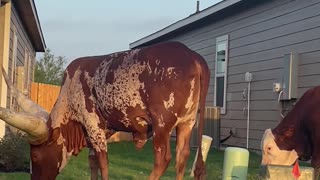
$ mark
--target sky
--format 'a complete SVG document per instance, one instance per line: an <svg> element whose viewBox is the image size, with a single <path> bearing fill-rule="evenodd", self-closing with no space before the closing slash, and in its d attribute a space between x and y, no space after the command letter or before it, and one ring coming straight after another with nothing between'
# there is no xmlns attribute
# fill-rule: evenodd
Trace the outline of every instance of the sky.
<svg viewBox="0 0 320 180"><path fill-rule="evenodd" d="M196 0L127 0L51 0L47 1L41 0L35 0L36 5L46 45L56 56L64 56L68 63L77 57L106 54L129 49L129 44L186 17L195 12L196 8ZM222 0L200 0L200 11L215 4ZM38 54L39 57L43 54Z"/></svg>

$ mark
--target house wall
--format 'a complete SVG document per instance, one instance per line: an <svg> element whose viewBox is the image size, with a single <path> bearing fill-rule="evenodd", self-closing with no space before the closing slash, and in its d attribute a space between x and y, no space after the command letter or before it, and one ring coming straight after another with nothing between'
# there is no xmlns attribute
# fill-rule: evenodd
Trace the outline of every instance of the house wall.
<svg viewBox="0 0 320 180"><path fill-rule="evenodd" d="M11 3L7 3L5 4L1 4L0 9L0 66L3 67L6 71L8 66L9 52L9 44L10 36L9 38L10 29L10 25L11 7ZM4 82L4 80L1 75L0 80L0 103L1 107L6 107L7 93L7 88ZM1 120L0 121L0 138L2 138L5 134L5 122ZM2 67L1 69L0 72L2 72Z"/></svg>
<svg viewBox="0 0 320 180"><path fill-rule="evenodd" d="M9 76L15 80L14 83L17 87L21 83L21 91L26 87L30 93L30 88L29 86L33 77L33 71L35 55L36 55L35 51L28 36L16 10L15 11L14 4L10 3L1 4L0 9L0 66L4 68L7 72ZM12 100L7 92L7 87L1 75L2 80L0 82L0 89L1 107L5 107L16 108L11 105L13 101ZM0 139L5 135L5 123L2 121L0 121ZM29 59L30 62L27 66L26 60ZM26 76L26 72L30 73Z"/></svg>
<svg viewBox="0 0 320 180"><path fill-rule="evenodd" d="M28 36L13 3L13 5L11 9L12 13L10 23L11 21L10 30L10 43L9 58L8 73L14 80L14 84L22 91L29 90L26 92L30 92L31 84L33 77L34 66L36 53L31 41ZM10 99L10 96L8 96L7 106L11 106L11 108L17 108L15 104ZM14 104L12 107L12 103ZM10 102L11 101L11 105Z"/></svg>
<svg viewBox="0 0 320 180"><path fill-rule="evenodd" d="M298 94L299 98L308 89L320 84L320 0L269 0L259 4L254 4L258 1L250 2L235 11L231 10L225 14L218 20L205 22L206 26L187 31L182 34L177 34L174 38L165 40L176 40L182 42L192 49L201 54L206 60L211 70L211 77L209 93L207 99L207 106L212 106L214 97L215 51L216 38L222 35L229 34L229 55L227 89L227 111L225 115L221 115L221 139L229 134L230 128L235 132L235 136L226 141L225 145L239 146L246 147L246 117L243 112L243 108L246 107L246 103L243 99L243 90L247 88L247 84L244 80L244 74L248 71L253 72L253 77L251 97L249 148L254 149L259 149L261 138L265 129L274 127L279 123L280 119L278 99L278 94L273 93L272 88L273 83L281 81L282 77L284 55L293 52L299 53L300 57L298 77ZM287 102L286 104L293 104L293 102Z"/></svg>

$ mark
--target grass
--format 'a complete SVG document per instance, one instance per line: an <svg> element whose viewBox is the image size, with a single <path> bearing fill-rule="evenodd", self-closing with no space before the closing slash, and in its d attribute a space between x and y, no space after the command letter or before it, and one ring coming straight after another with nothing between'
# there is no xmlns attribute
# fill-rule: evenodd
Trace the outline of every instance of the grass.
<svg viewBox="0 0 320 180"><path fill-rule="evenodd" d="M142 150L138 151L135 148L132 142L121 142L119 143L112 143L108 145L109 159L109 176L111 180L115 179L128 180L134 180L147 179L148 176L153 166L153 160L152 143L148 142ZM67 166L57 178L59 180L90 179L87 157L88 153L87 148L76 157L71 158L71 159ZM223 166L223 151L210 150L206 163L208 179L221 179ZM250 153L250 157L248 175L248 179L256 179L259 169L261 157L254 153ZM171 151L173 156L170 164L166 172L161 179L164 180L170 180L174 179L175 175L174 162L175 164L175 144L172 142ZM23 180L31 178L28 173L0 173L0 180ZM189 177L190 170L197 150L192 150L187 166L184 180L194 179Z"/></svg>

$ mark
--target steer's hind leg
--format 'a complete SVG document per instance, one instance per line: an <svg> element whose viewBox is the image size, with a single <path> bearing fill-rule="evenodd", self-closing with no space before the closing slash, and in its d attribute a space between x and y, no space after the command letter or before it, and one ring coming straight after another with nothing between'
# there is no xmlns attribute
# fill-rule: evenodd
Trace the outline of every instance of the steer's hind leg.
<svg viewBox="0 0 320 180"><path fill-rule="evenodd" d="M176 150L176 167L175 165L177 176L176 174L176 179L178 180L182 180L184 175L186 165L190 152L190 138L192 130L193 124L191 124L188 122L184 123L182 123L177 126L176 131L177 135Z"/></svg>

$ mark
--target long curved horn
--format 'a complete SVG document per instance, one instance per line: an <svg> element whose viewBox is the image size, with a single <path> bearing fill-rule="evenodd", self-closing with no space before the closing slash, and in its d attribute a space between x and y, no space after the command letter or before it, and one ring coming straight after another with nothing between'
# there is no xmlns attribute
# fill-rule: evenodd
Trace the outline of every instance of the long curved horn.
<svg viewBox="0 0 320 180"><path fill-rule="evenodd" d="M24 95L15 88L9 78L3 67L2 69L2 73L8 87L11 93L16 99L18 104L22 109L24 111L31 114L42 117L43 118L47 121L49 117L49 113L44 109L36 103Z"/></svg>
<svg viewBox="0 0 320 180"><path fill-rule="evenodd" d="M32 144L37 145L47 141L49 133L46 122L43 118L37 118L36 116L28 114L22 113L18 113L12 112L12 111L2 107L0 107L0 118L9 124L25 132L29 135L29 143Z"/></svg>

